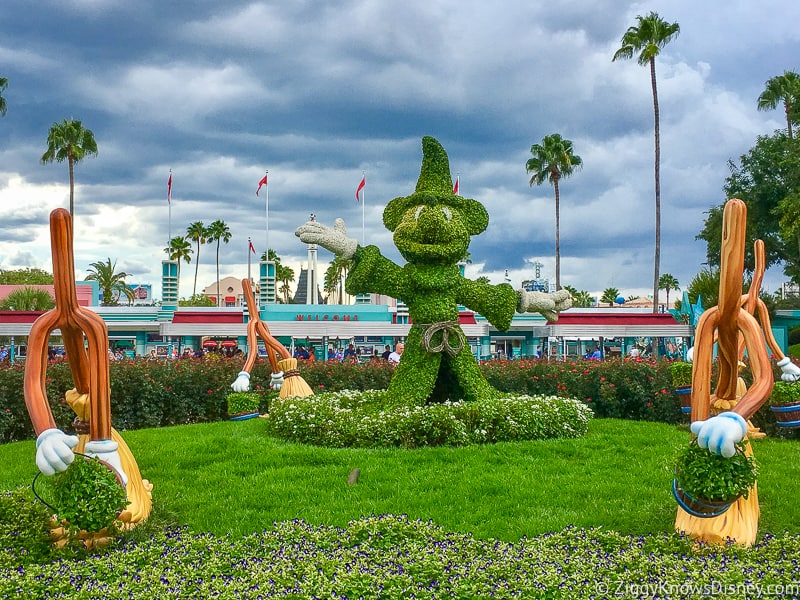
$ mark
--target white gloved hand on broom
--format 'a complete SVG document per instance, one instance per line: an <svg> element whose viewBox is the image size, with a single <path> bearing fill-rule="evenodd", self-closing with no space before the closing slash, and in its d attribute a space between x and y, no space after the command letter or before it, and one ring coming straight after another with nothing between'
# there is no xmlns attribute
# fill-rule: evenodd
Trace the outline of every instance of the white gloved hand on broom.
<svg viewBox="0 0 800 600"><path fill-rule="evenodd" d="M283 371L276 372L278 373L273 372L271 376L271 388L277 391L280 390L283 384L284 380L284 375Z"/></svg>
<svg viewBox="0 0 800 600"><path fill-rule="evenodd" d="M800 378L800 368L792 362L790 358L787 356L777 362L777 366L780 367L782 372L781 377L782 381L792 383L798 381Z"/></svg>
<svg viewBox="0 0 800 600"><path fill-rule="evenodd" d="M36 446L36 465L43 475L50 476L56 473L65 471L75 458L72 450L78 443L78 436L68 435L58 429L52 428L44 431L37 437Z"/></svg>
<svg viewBox="0 0 800 600"><path fill-rule="evenodd" d="M245 392L249 391L250 383L250 374L245 371L241 371L238 375L236 380L231 384L231 388L236 392Z"/></svg>
<svg viewBox="0 0 800 600"><path fill-rule="evenodd" d="M108 439L106 440L93 440L86 443L84 452L88 456L95 457L107 463L116 470L122 480L123 486L127 486L128 478L121 465L121 459L118 450L118 443L112 440Z"/></svg>
<svg viewBox="0 0 800 600"><path fill-rule="evenodd" d="M712 417L706 420L692 422L690 426L691 432L697 435L697 442L700 447L708 449L712 453L728 458L732 457L736 452L736 444L742 441L747 433L748 428L747 423L741 415L728 411Z"/></svg>

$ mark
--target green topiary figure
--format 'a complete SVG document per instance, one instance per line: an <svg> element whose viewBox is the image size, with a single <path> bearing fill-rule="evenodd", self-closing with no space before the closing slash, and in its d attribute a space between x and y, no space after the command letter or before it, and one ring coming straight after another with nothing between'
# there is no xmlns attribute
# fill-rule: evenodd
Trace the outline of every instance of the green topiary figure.
<svg viewBox="0 0 800 600"><path fill-rule="evenodd" d="M402 357L389 386L388 395L398 402L417 405L448 400L473 400L501 395L484 378L458 323L458 304L463 305L481 314L500 330L508 329L514 312L540 312L549 320L557 320L557 311L570 308L572 300L568 292L563 289L552 294L515 290L508 284L493 285L475 282L461 276L457 262L466 254L471 236L481 233L488 225L488 213L480 202L453 194L448 156L436 139L427 136L422 139L423 155L421 170L415 192L409 196L394 199L384 208L383 219L385 226L394 233L394 243L408 264L401 267L384 257L376 246L360 247L355 239L348 238L344 222L338 218L332 229L312 220L298 228L295 233L305 243L317 244L344 258L353 258L353 264L345 281L348 294L376 293L402 299L407 305L412 324Z"/></svg>

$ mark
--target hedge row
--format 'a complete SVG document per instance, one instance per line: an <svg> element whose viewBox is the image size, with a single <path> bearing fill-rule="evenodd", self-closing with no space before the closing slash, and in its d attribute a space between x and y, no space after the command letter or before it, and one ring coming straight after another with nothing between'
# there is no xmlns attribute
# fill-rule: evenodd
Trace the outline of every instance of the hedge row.
<svg viewBox="0 0 800 600"><path fill-rule="evenodd" d="M596 418L616 418L677 423L685 420L673 391L668 362L637 359L612 359L604 361L549 362L532 360L490 361L482 364L481 369L492 385L504 392L534 396L542 395L575 398L591 407ZM112 363L110 372L113 427L124 430L220 420L226 418L226 397L242 363L241 359L214 359L183 359L155 363L144 361ZM381 361L362 364L338 363L305 363L300 366L301 374L314 391L386 389L394 369L388 363ZM25 408L23 393L24 365L0 365L0 443L33 438L33 430ZM74 415L64 401L64 393L74 386L67 362L55 362L48 367L46 386L49 401L58 426L68 429ZM261 410L268 409L269 364L260 360L252 372L251 383L253 390L265 392ZM769 421L768 415L758 420Z"/></svg>

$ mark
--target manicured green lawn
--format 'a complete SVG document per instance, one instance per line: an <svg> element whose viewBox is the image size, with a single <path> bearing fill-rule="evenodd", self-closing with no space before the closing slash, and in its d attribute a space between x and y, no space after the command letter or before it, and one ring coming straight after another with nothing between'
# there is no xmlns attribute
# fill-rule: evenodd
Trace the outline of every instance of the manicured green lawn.
<svg viewBox="0 0 800 600"><path fill-rule="evenodd" d="M427 448L411 450L328 449L287 443L266 437L262 418L238 422L225 422L123 432L144 476L152 482L156 511L164 511L193 531L240 536L272 528L273 522L300 519L314 525L346 526L350 521L371 514L405 514L412 519L431 520L447 531L470 533L476 537L513 541L574 526L581 528L600 527L634 535L671 532L676 506L670 490L675 449L689 441L686 428L654 423L616 420L593 420L584 438L450 448ZM800 445L794 441L767 439L754 442L760 469L761 532L800 532L795 503L800 493ZM33 441L0 445L0 490L30 484L35 473ZM356 485L346 483L352 469L361 469Z"/></svg>

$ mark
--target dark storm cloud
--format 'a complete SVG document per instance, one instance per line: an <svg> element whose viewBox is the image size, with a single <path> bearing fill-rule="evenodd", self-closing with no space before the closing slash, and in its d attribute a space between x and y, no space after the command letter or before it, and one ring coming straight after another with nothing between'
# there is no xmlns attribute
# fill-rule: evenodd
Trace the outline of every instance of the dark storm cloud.
<svg viewBox="0 0 800 600"><path fill-rule="evenodd" d="M68 201L66 164L39 165L49 126L63 118L76 117L95 133L100 154L76 165L76 226L86 228L75 253L79 270L110 255L129 271L157 285L164 244L194 221L225 220L234 237L220 248L221 275L244 276L249 236L261 254L266 241L265 199L269 192L269 244L295 266L305 262L306 249L292 233L313 211L325 224L343 216L352 236L379 244L390 257L400 260L381 221L381 209L390 199L412 192L419 172L421 136L438 136L449 153L453 175L460 174L462 194L484 202L490 214L490 228L471 242L471 258L496 280L508 269L517 277L530 276L532 259L544 262L544 274L553 276L553 187L530 187L524 165L531 145L554 131L572 140L585 168L561 184L562 279L581 289L648 289L652 276L653 216L653 123L649 71L632 61L610 62L622 34L638 15L654 10L681 25L681 36L664 50L657 63L662 124L662 268L686 284L705 260L704 247L693 240L709 207L721 203L727 159L745 153L757 136L782 126L780 112L758 113L754 103L767 78L797 66L799 7L791 0L728 3L725 9L686 0L644 3L610 0L505 3L499 6L468 0L391 3L362 0L339 2L171 2L108 0L6 1L0 14L0 75L9 78L8 113L0 122L0 267L33 257L47 265L47 212ZM212 283L215 247L202 247L198 286ZM364 171L367 176L364 222L353 192ZM171 168L174 178L172 207L166 204L166 180ZM268 168L270 186L256 198L255 186Z"/></svg>

